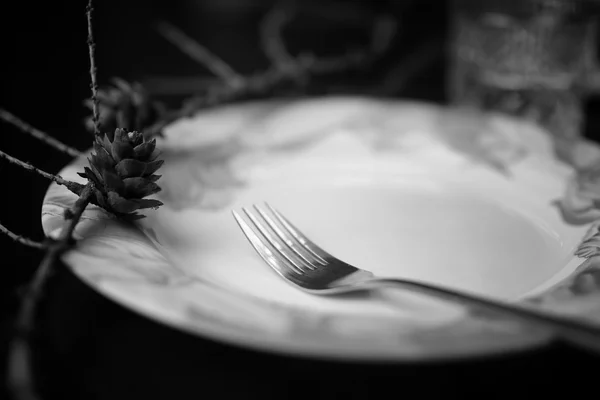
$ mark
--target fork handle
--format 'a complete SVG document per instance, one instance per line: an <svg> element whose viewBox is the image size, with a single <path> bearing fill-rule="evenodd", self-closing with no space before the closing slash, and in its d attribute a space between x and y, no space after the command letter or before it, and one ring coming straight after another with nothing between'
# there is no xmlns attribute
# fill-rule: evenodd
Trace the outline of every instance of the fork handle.
<svg viewBox="0 0 600 400"><path fill-rule="evenodd" d="M365 282L367 286L372 287L388 286L393 287L401 287L436 297L453 301L462 305L474 306L494 311L529 323L533 322L541 326L552 329L563 338L580 345L600 351L600 326L578 321L573 318L553 315L505 302L501 302L439 286L408 280L389 278L373 278Z"/></svg>

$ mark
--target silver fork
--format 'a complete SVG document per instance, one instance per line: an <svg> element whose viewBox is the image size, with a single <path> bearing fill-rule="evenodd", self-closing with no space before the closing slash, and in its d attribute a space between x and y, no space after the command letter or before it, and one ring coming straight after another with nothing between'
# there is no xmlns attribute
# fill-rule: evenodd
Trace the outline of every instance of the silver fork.
<svg viewBox="0 0 600 400"><path fill-rule="evenodd" d="M330 295L388 287L398 287L452 301L462 305L479 307L551 329L564 338L581 345L600 351L600 327L567 317L558 316L511 303L492 300L487 298L427 283L404 279L376 277L372 272L352 266L333 256L315 244L303 234L288 220L266 202L264 208L253 205L255 212L242 208L250 224L237 211L232 211L234 217L247 239L265 262L278 274L294 286L306 292L318 295Z"/></svg>

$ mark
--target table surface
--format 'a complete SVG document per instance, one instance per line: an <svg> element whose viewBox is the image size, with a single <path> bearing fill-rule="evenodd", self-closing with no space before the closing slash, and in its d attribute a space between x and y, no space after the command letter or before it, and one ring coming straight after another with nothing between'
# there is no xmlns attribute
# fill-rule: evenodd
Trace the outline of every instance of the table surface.
<svg viewBox="0 0 600 400"><path fill-rule="evenodd" d="M569 389L572 396L583 395L594 385L591 380L600 358L559 343L544 349L517 354L440 363L375 365L319 361L256 352L189 335L146 319L99 295L62 266L50 282L39 317L39 339L36 345L37 375L44 393L50 398L114 399L244 398L382 398L391 391L397 396L414 392L425 398L471 395L488 398L503 398L519 393L525 395L560 387ZM60 139L82 149L89 146L89 138L80 123L87 112L80 104L88 95L87 56L84 7L69 6L66 13L60 6L46 2L28 2L9 13L0 14L0 46L3 52L4 71L0 75L0 92L4 95L0 105ZM104 83L115 74L129 80L146 74L179 75L197 73L198 67L152 33L151 25L157 15L168 18L247 73L266 64L253 35L257 11L225 29L225 22L193 8L210 2L177 1L121 2L110 0L96 6L96 27L99 80ZM38 238L42 236L39 210L47 182L2 163L0 172L3 181L1 203L4 207L0 221L21 233ZM0 246L3 253L1 288L4 302L2 336L4 344L10 332L10 322L16 308L19 290L40 260L40 253L16 246L2 236ZM444 33L445 12L440 2L427 0L412 8L403 16L404 32L389 62L409 58L419 46ZM69 159L23 135L13 132L0 135L0 150L28 160L49 171L58 171ZM443 58L420 71L397 96L443 102ZM592 138L599 123L596 102L589 101L586 134ZM270 3L257 1L258 6Z"/></svg>

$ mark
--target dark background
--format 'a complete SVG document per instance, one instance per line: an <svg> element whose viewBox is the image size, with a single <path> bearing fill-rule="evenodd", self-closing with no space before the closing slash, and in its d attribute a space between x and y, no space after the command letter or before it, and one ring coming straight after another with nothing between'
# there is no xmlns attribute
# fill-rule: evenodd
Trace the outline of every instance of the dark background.
<svg viewBox="0 0 600 400"><path fill-rule="evenodd" d="M439 364L382 366L329 363L260 354L193 337L152 322L96 294L64 268L52 280L39 316L38 366L42 392L53 398L105 399L168 398L323 398L327 397L376 398L391 390L395 398L415 392L427 398L473 395L479 398L502 398L516 394L525 396L561 387L575 396L598 390L591 380L599 358L559 344L517 355ZM85 0L69 2L10 2L11 6L0 13L0 105L42 130L75 147L85 149L90 145L90 136L83 128L82 119L89 114L81 103L89 96L89 62L86 43ZM264 69L268 64L258 44L258 23L272 0L240 1L224 12L235 0L157 1L124 1L102 0L95 5L94 26L97 44L98 79L101 85L116 75L128 80L141 80L154 76L202 76L208 73L155 33L153 26L157 19L167 19L219 55L240 72L249 73ZM373 13L386 10L398 16L401 32L388 56L363 73L316 79L303 93L320 94L351 80L359 91L376 85L391 66L414 59L420 49L434 41L442 43L447 39L447 4L441 0L399 1L301 1L310 11L289 35L293 49L312 48L316 51L336 52L347 42L364 40L364 27ZM0 221L12 230L41 240L40 207L48 182L0 160ZM13 243L1 235L0 277L2 300L2 344L8 337L20 290L39 262L41 253ZM1 122L0 149L48 171L57 173L70 159ZM444 103L444 55L441 51L398 89L387 95ZM594 100L589 102L585 135L594 137L597 105Z"/></svg>

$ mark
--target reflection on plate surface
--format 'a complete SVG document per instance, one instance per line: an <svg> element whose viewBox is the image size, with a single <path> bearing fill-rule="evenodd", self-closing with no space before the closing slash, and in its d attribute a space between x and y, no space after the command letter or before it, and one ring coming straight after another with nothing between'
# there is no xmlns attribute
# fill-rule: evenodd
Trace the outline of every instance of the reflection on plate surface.
<svg viewBox="0 0 600 400"><path fill-rule="evenodd" d="M158 210L147 212L137 229L120 223L96 208L89 208L76 233L85 238L64 259L84 281L109 297L156 320L195 333L246 346L323 357L386 359L415 359L499 352L543 344L550 337L539 329L495 317L475 315L469 310L420 296L388 290L367 295L316 297L299 291L286 284L257 257L231 217L230 209L267 200L297 224L310 238L341 259L384 276L415 278L512 301L536 299L536 305L557 307L555 285L571 275L583 261L572 254L590 227L565 224L553 203L561 195L572 170L553 158L546 134L529 125L496 116L467 115L424 104L378 101L355 98L335 98L276 104L267 102L221 108L171 125L161 146L166 160L158 198L166 204ZM43 223L47 234L55 234L61 225L61 210L73 203L73 197L59 186L50 186L43 209ZM67 165L61 176L80 181L76 175L85 159ZM571 284L559 304L573 304L574 292Z"/></svg>

